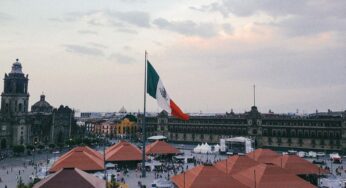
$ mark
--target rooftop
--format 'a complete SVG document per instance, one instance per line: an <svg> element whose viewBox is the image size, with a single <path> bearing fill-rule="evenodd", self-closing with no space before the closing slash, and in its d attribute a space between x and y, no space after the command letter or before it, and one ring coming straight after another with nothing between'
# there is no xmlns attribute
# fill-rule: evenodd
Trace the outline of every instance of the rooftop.
<svg viewBox="0 0 346 188"><path fill-rule="evenodd" d="M53 165L49 171L50 173L58 171L63 168L78 168L85 171L99 171L104 169L104 164L102 155L96 151L86 146L84 147L77 147L71 150L60 157Z"/></svg>

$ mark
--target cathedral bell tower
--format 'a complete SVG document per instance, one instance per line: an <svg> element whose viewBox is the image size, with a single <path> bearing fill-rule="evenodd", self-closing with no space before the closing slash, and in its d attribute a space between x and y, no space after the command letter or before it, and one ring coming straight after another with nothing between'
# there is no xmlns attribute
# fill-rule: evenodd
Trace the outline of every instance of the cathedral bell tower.
<svg viewBox="0 0 346 188"><path fill-rule="evenodd" d="M15 60L17 61L13 63L11 72L9 74L5 73L4 82L4 90L1 95L1 110L2 114L6 115L15 116L24 114L28 112L29 95L28 90L28 75L24 75L22 71L22 66L18 59Z"/></svg>

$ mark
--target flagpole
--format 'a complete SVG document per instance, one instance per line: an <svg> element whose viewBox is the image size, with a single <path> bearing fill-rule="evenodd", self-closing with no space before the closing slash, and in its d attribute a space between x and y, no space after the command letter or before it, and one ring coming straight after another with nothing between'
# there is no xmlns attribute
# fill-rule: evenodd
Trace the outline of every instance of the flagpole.
<svg viewBox="0 0 346 188"><path fill-rule="evenodd" d="M146 102L147 84L147 53L145 50L145 66L144 83L144 105L143 124L142 129L143 133L142 142L143 143L142 150L142 176L143 178L146 177L145 160L145 155L146 137Z"/></svg>

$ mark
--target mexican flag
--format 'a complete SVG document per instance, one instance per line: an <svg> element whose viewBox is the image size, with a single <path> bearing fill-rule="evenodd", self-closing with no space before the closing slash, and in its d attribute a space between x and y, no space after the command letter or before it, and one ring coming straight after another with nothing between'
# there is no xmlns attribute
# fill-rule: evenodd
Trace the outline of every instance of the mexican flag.
<svg viewBox="0 0 346 188"><path fill-rule="evenodd" d="M169 96L159 76L148 60L147 62L147 93L151 96L157 100L158 104L162 109L183 120L188 120L189 116L186 114L182 112L182 111L174 102Z"/></svg>

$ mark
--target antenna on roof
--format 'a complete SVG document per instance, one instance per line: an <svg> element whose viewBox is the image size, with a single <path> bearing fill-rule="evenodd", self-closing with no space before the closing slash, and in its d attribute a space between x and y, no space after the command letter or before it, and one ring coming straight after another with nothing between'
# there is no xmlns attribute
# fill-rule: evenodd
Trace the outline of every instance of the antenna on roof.
<svg viewBox="0 0 346 188"><path fill-rule="evenodd" d="M254 106L256 106L256 98L255 87L256 87L254 83L253 87L254 97Z"/></svg>

